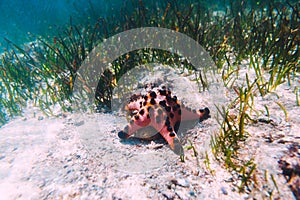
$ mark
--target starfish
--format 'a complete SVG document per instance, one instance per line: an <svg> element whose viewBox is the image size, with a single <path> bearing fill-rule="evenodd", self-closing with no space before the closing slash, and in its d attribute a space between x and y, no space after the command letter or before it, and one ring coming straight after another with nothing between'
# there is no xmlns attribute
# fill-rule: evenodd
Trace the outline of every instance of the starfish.
<svg viewBox="0 0 300 200"><path fill-rule="evenodd" d="M132 135L137 131L145 127L151 126L166 140L170 147L175 153L179 155L183 155L183 148L177 135L177 132L179 128L181 121L199 120L200 122L210 117L210 112L207 107L198 110L187 107L182 104L177 98L178 97L172 95L170 90L168 90L164 87L155 90L151 90L145 95L133 95L125 108L129 113L131 115L131 119L124 129L118 133L119 138L126 139Z"/></svg>

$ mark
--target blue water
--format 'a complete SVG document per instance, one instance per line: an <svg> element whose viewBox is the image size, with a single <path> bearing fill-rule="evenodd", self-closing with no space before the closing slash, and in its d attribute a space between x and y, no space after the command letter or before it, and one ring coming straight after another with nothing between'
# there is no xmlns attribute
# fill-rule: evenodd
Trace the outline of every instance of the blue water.
<svg viewBox="0 0 300 200"><path fill-rule="evenodd" d="M32 39L29 34L45 36L51 35L52 33L57 32L58 27L63 27L71 23L78 24L86 23L87 21L95 20L101 16L109 15L113 10L119 8L123 1L113 0L37 0L0 0L0 50L6 45L4 38L8 39L19 45Z"/></svg>
<svg viewBox="0 0 300 200"><path fill-rule="evenodd" d="M31 39L28 37L28 33L36 35L47 36L57 32L59 27L64 27L70 23L71 19L73 24L86 24L89 20L93 25L93 21L97 20L100 16L108 16L115 15L117 20L121 7L132 3L139 4L139 0L0 0L0 51L6 45L3 38L7 38L17 44L22 44ZM197 2L203 5L207 5L211 8L224 11L231 0L188 0L186 3L187 7L193 2ZM166 5L167 0L143 0L144 5L154 4L157 5ZM262 1L248 0L248 4L255 4L259 5ZM289 2L299 2L299 0L289 0ZM238 2L238 0L233 0L233 2ZM164 10L165 6L160 9ZM126 9L131 8L127 6Z"/></svg>
<svg viewBox="0 0 300 200"><path fill-rule="evenodd" d="M26 42L31 41L34 37L29 38L29 35L40 36L46 37L57 34L59 29L65 27L71 23L76 25L81 24L81 25L89 23L94 24L99 17L105 17L114 15L116 19L120 18L120 10L125 7L129 13L129 9L135 9L129 5L138 5L140 0L0 0L0 53L6 45L4 38L6 38L18 45L22 45ZM153 0L143 0L143 3L146 7L150 5L149 9L152 10L155 6L162 5L166 5L168 1L166 0L157 1ZM201 2L202 5L208 3L213 7L220 2L217 0L192 0L186 3L187 7L192 1ZM160 9L164 10L165 6Z"/></svg>
<svg viewBox="0 0 300 200"><path fill-rule="evenodd" d="M33 39L28 36L31 35L37 35L45 37L53 35L55 33L57 34L59 28L65 27L71 23L70 20L74 24L84 24L89 23L93 24L100 17L104 17L114 15L118 19L121 7L125 5L135 4L139 4L139 0L0 0L0 52L6 44L4 37L19 45L20 45ZM211 8L222 2L227 0L220 1L216 0L193 0L202 4L209 4ZM169 1L164 0L158 1L143 0L143 4L147 6L151 4L158 5L165 5ZM126 9L130 9L130 6L126 6ZM191 3L186 2L187 6Z"/></svg>

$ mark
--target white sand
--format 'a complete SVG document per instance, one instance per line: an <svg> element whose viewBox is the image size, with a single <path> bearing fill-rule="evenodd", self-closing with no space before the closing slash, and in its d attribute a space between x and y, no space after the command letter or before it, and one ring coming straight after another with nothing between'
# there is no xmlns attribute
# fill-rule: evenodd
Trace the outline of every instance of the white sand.
<svg viewBox="0 0 300 200"><path fill-rule="evenodd" d="M44 117L41 121L37 118L43 114L31 108L24 112L27 119L20 117L13 120L0 129L0 199L7 199L112 199L173 199L243 199L248 196L260 199L269 195L265 191L256 190L251 193L238 193L234 185L239 183L230 181L232 176L226 169L213 159L208 147L211 132L209 127L215 124L213 119L207 120L190 131L183 140L190 139L199 153L199 157L193 157L193 150L185 150L186 158L184 164L167 146L164 141L146 142L132 139L121 142L116 133L126 125L125 117L108 114L63 114L59 117ZM296 99L292 89L283 84L276 91L279 98L269 95L264 98L258 97L255 101L256 109L263 109L268 104L273 123L265 123L249 124L246 128L251 135L247 140L247 144L241 151L241 158L247 158L254 157L257 167L257 178L259 187L265 186L269 191L273 191L273 195L282 199L293 199L292 194L285 182L277 163L292 142L300 142L300 117L300 107L296 105ZM213 173L206 168L204 162L206 149L209 154ZM289 118L286 122L284 113L274 101L274 98L282 104L288 110ZM270 178L270 174L273 174L280 189L279 194ZM266 169L269 177L268 182L262 182Z"/></svg>

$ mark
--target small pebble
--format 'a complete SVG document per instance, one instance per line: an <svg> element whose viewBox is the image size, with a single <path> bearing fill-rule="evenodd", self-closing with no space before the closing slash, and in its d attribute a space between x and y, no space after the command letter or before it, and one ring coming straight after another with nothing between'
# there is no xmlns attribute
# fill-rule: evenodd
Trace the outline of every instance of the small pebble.
<svg viewBox="0 0 300 200"><path fill-rule="evenodd" d="M190 196L195 196L195 192L193 191L191 191L189 192Z"/></svg>
<svg viewBox="0 0 300 200"><path fill-rule="evenodd" d="M175 194L169 191L164 191L163 190L162 195L168 199L174 199L175 198Z"/></svg>
<svg viewBox="0 0 300 200"><path fill-rule="evenodd" d="M187 200L190 199L186 192L184 191L179 191L177 190L175 191L177 196L181 199L183 200Z"/></svg>
<svg viewBox="0 0 300 200"><path fill-rule="evenodd" d="M4 159L6 156L5 155L1 155L0 158L0 160Z"/></svg>
<svg viewBox="0 0 300 200"><path fill-rule="evenodd" d="M222 185L221 190L224 195L228 195L228 193L225 187L223 187Z"/></svg>
<svg viewBox="0 0 300 200"><path fill-rule="evenodd" d="M75 122L74 125L76 126L80 126L84 125L84 121L83 120L81 121Z"/></svg>
<svg viewBox="0 0 300 200"><path fill-rule="evenodd" d="M76 157L77 159L81 158L81 155L77 154Z"/></svg>
<svg viewBox="0 0 300 200"><path fill-rule="evenodd" d="M183 187L189 187L190 184L189 183L186 179L172 179L171 182L176 185Z"/></svg>
<svg viewBox="0 0 300 200"><path fill-rule="evenodd" d="M38 119L40 121L44 119L44 117L43 116L39 116Z"/></svg>
<svg viewBox="0 0 300 200"><path fill-rule="evenodd" d="M68 162L72 161L72 157L68 157L67 159L67 163Z"/></svg>
<svg viewBox="0 0 300 200"><path fill-rule="evenodd" d="M189 187L190 185L188 180L184 179L178 179L178 185L182 186L183 187Z"/></svg>

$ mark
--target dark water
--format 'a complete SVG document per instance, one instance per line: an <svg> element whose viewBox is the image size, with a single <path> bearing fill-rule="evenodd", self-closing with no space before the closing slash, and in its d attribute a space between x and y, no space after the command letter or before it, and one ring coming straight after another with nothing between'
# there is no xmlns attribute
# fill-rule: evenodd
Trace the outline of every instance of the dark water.
<svg viewBox="0 0 300 200"><path fill-rule="evenodd" d="M61 27L65 26L71 23L78 24L82 24L89 21L92 22L101 16L105 16L111 14L115 9L119 8L123 1L111 0L34 0L0 0L0 45L5 48L5 42L4 37L19 45L30 40L29 35L31 34L35 35L48 36L55 32Z"/></svg>
<svg viewBox="0 0 300 200"><path fill-rule="evenodd" d="M6 44L4 37L19 45L31 40L28 35L39 35L44 37L55 33L58 29L71 23L76 24L85 24L89 22L92 23L100 17L115 15L117 19L121 9L124 5L139 4L139 0L50 0L0 0L0 52ZM233 2L240 2L237 0L222 0L220 1L216 0L191 0L184 2L187 6L196 2L216 10L225 10L228 5ZM149 10L151 10L158 5L165 5L169 1L164 0L156 1L149 0L149 1L144 0L143 4L147 6ZM247 1L249 5L259 5L260 1L249 0ZM125 6L128 10L131 6Z"/></svg>
<svg viewBox="0 0 300 200"><path fill-rule="evenodd" d="M121 9L125 7L129 13L132 6L129 5L135 5L139 4L139 0L50 0L0 0L0 52L6 44L4 37L19 45L32 40L29 36L32 35L36 36L37 35L45 37L52 35L60 28L62 28L71 23L76 24L84 24L89 23L93 24L100 17L112 16L113 14L117 19ZM160 1L143 1L143 3L150 11L160 5L165 5L169 1L164 0ZM187 6L194 2L200 2L203 4L208 4L212 7L215 7L221 1L211 0L213 1L201 0L196 1L190 1L186 2Z"/></svg>

